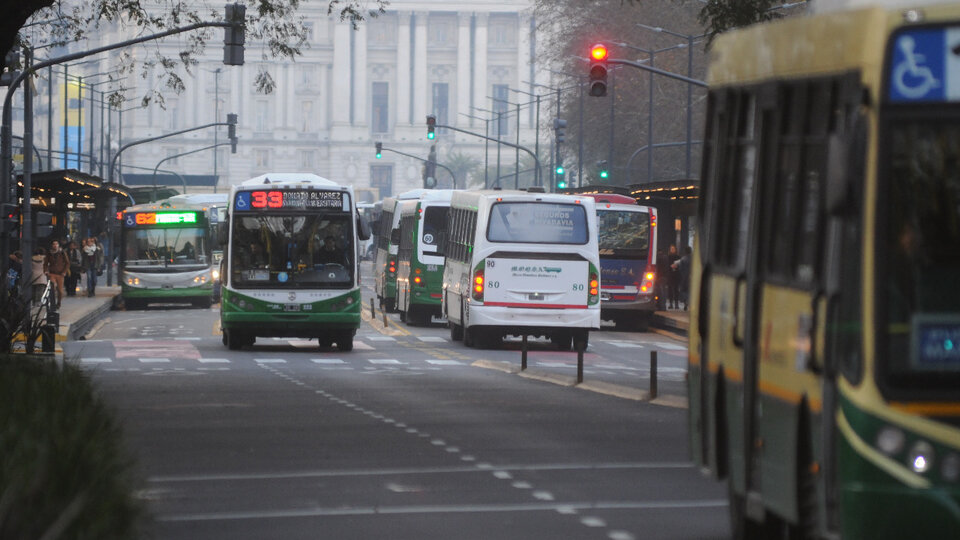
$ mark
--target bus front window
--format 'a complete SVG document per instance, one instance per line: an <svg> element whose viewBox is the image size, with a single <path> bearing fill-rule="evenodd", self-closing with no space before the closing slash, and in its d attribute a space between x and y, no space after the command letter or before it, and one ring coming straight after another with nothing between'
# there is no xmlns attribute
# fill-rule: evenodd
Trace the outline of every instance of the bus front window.
<svg viewBox="0 0 960 540"><path fill-rule="evenodd" d="M599 228L598 237L599 249L614 256L629 258L647 259L650 236L650 218L648 212L640 212L603 210L598 212Z"/></svg>
<svg viewBox="0 0 960 540"><path fill-rule="evenodd" d="M203 228L140 228L126 230L125 265L129 267L158 267L195 266L208 264L206 232Z"/></svg>
<svg viewBox="0 0 960 540"><path fill-rule="evenodd" d="M885 316L880 337L887 342L881 350L886 357L888 384L893 387L907 387L956 385L960 372L960 281L960 142L960 125L940 120L905 120L893 122L890 134L889 194L887 201L885 231L880 241L887 255L879 257L883 288L879 295Z"/></svg>
<svg viewBox="0 0 960 540"><path fill-rule="evenodd" d="M232 282L239 288L343 288L352 286L355 269L352 264L354 250L352 225L349 214L314 214L298 216L243 216L235 220L232 239L231 260Z"/></svg>

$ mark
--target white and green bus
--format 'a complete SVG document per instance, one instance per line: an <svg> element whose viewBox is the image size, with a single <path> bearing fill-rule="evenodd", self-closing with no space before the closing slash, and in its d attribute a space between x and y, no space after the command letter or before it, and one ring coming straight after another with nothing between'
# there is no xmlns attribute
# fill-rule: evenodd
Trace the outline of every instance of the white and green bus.
<svg viewBox="0 0 960 540"><path fill-rule="evenodd" d="M252 345L257 337L284 337L317 338L321 347L328 347L335 343L340 351L352 351L354 334L360 325L359 241L369 238L369 228L358 216L352 189L312 174L300 173L271 173L254 178L232 188L227 222L221 308L221 325L224 344L233 350Z"/></svg>
<svg viewBox="0 0 960 540"><path fill-rule="evenodd" d="M209 210L208 206L176 201L160 201L153 203L135 205L124 209L121 215L122 234L119 255L119 278L122 300L127 310L145 307L148 303L189 303L209 308L213 300L215 267L212 252L212 235L209 223Z"/></svg>
<svg viewBox="0 0 960 540"><path fill-rule="evenodd" d="M443 243L447 232L449 208L453 190L425 190L418 199L401 201L397 207L400 218L400 239L397 256L396 305L402 320L408 324L419 325L428 325L434 316L441 317L441 292L445 259L443 251Z"/></svg>
<svg viewBox="0 0 960 540"><path fill-rule="evenodd" d="M379 305L384 311L391 312L396 311L397 281L397 256L400 239L400 214L398 205L400 201L418 199L425 189L415 189L393 197L385 198L381 204L380 216L377 228L374 264L373 268L375 281L374 288Z"/></svg>

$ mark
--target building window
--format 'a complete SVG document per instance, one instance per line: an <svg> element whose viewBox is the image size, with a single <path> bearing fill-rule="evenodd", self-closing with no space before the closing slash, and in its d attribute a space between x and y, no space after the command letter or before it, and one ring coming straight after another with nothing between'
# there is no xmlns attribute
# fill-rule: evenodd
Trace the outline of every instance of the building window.
<svg viewBox="0 0 960 540"><path fill-rule="evenodd" d="M299 170L306 172L313 171L315 167L315 152L312 150L300 150L298 153Z"/></svg>
<svg viewBox="0 0 960 540"><path fill-rule="evenodd" d="M455 45L455 39L456 19L445 16L432 16L429 18L428 45L432 47L448 47Z"/></svg>
<svg viewBox="0 0 960 540"><path fill-rule="evenodd" d="M269 149L254 149L254 167L258 169L264 169L269 168L270 164L269 155Z"/></svg>
<svg viewBox="0 0 960 540"><path fill-rule="evenodd" d="M432 89L432 109L437 119L437 123L444 125L449 125L449 83L434 83Z"/></svg>
<svg viewBox="0 0 960 540"><path fill-rule="evenodd" d="M371 187L379 190L379 198L382 199L391 195L393 191L392 184L392 175L393 167L390 165L371 165Z"/></svg>
<svg viewBox="0 0 960 540"><path fill-rule="evenodd" d="M303 25L305 34L305 38L307 43L311 43L315 40L314 29L314 22L304 22Z"/></svg>
<svg viewBox="0 0 960 540"><path fill-rule="evenodd" d="M514 17L496 17L491 16L489 24L489 42L491 47L500 48L515 47L517 44L517 39L518 29L517 31L518 20Z"/></svg>
<svg viewBox="0 0 960 540"><path fill-rule="evenodd" d="M497 113L503 113L498 115L499 122L495 122L494 136L505 136L509 135L509 128L510 124L509 117L509 103L508 105L509 94L508 85L504 84L495 84L493 87L493 111Z"/></svg>
<svg viewBox="0 0 960 540"><path fill-rule="evenodd" d="M375 47L396 47L398 19L396 15L385 14L377 17L369 19L364 23L368 25L368 44Z"/></svg>
<svg viewBox="0 0 960 540"><path fill-rule="evenodd" d="M179 124L178 120L179 114L179 103L177 99L166 99L165 104L166 110L164 116L166 120L165 124L165 128L170 131L175 131L179 129Z"/></svg>
<svg viewBox="0 0 960 540"><path fill-rule="evenodd" d="M387 133L389 130L389 83L385 82L373 82L371 96L372 97L371 126L373 133Z"/></svg>
<svg viewBox="0 0 960 540"><path fill-rule="evenodd" d="M304 91L314 90L316 83L316 70L314 66L300 66L300 86L299 90Z"/></svg>
<svg viewBox="0 0 960 540"><path fill-rule="evenodd" d="M181 149L176 147L169 147L165 149L165 155L167 159L164 162L165 165L178 165L179 157L172 157L177 156L181 153Z"/></svg>
<svg viewBox="0 0 960 540"><path fill-rule="evenodd" d="M313 116L313 108L314 104L313 101L302 101L299 114L300 118L300 133L307 133L316 131Z"/></svg>
<svg viewBox="0 0 960 540"><path fill-rule="evenodd" d="M255 131L260 132L266 132L270 130L269 121L269 102L266 100L257 100L256 103Z"/></svg>

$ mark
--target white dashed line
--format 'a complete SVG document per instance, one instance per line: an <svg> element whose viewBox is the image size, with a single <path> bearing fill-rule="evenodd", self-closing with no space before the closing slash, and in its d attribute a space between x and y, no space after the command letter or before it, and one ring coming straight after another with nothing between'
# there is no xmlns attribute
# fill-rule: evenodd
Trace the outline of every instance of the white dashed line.
<svg viewBox="0 0 960 540"><path fill-rule="evenodd" d="M554 501L554 496L551 492L545 491L534 491L532 494L534 498L544 501Z"/></svg>
<svg viewBox="0 0 960 540"><path fill-rule="evenodd" d="M458 361L452 360L426 360L427 363L434 365L452 366L455 365L463 365L463 363Z"/></svg>
<svg viewBox="0 0 960 540"><path fill-rule="evenodd" d="M519 489L531 489L533 485L528 482L522 481L512 482L512 487Z"/></svg>
<svg viewBox="0 0 960 540"><path fill-rule="evenodd" d="M230 360L225 358L199 358L198 361L205 364L214 363L230 363Z"/></svg>
<svg viewBox="0 0 960 540"><path fill-rule="evenodd" d="M139 359L141 363L170 363L170 359L168 358L141 358Z"/></svg>
<svg viewBox="0 0 960 540"><path fill-rule="evenodd" d="M583 517L580 523L588 527L596 528L605 527L606 523L603 519L595 517Z"/></svg>
<svg viewBox="0 0 960 540"><path fill-rule="evenodd" d="M288 362L284 359L278 358L259 358L253 360L259 364L279 364Z"/></svg>
<svg viewBox="0 0 960 540"><path fill-rule="evenodd" d="M315 358L310 361L317 364L332 365L336 365L345 363L342 359L330 358L331 359L323 358Z"/></svg>
<svg viewBox="0 0 960 540"><path fill-rule="evenodd" d="M504 480L508 480L513 478L512 474L506 471L494 471L493 476L499 479Z"/></svg>
<svg viewBox="0 0 960 540"><path fill-rule="evenodd" d="M368 362L378 365L390 365L405 364L396 359L368 359Z"/></svg>
<svg viewBox="0 0 960 540"><path fill-rule="evenodd" d="M112 358L102 358L98 357L96 358L93 357L89 358L85 358L81 359L81 363L86 364L97 364L108 363L112 362Z"/></svg>

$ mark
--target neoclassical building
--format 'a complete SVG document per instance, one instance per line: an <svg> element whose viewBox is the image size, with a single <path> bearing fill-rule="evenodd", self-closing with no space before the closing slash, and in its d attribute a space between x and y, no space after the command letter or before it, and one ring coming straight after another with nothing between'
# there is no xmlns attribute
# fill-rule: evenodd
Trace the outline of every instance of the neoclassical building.
<svg viewBox="0 0 960 540"><path fill-rule="evenodd" d="M206 151L165 159L215 144L214 129L205 129L133 147L122 155L124 177L134 180L133 173L149 175L155 166L185 175L213 175L216 160L217 190L227 190L231 184L268 172L309 171L353 186L369 200L422 186L421 161L396 154L392 150L426 158L432 143L437 145L438 163L466 155L483 162L486 141L478 137L439 129L436 141L427 141L426 115L435 114L439 123L482 134L488 133L516 143L518 135L516 105L528 103L537 78L535 27L529 0L474 0L470 2L431 0L391 0L386 13L368 20L357 29L326 14L326 1L303 6L309 45L296 60L262 60L262 46L248 36L244 66L223 66L218 29L199 65L183 76L185 90L179 94L163 91L165 107L134 108L142 95L158 84L158 72L149 69L146 78L127 77L130 110L123 114L122 140L112 146L226 119L227 112L239 114L237 154L230 154L229 145ZM524 145L534 146L534 107L522 105L518 140ZM259 71L268 71L276 86L271 94L257 93L253 83ZM514 149L502 147L503 176L510 172L509 186L513 186ZM111 70L109 59L86 66L88 72ZM158 45L162 50L177 51L178 39L169 39ZM375 142L381 142L386 150L380 160L375 157ZM220 127L215 142L225 143L227 130ZM118 32L101 36L103 40L123 40ZM490 143L491 166L496 145ZM133 55L143 55L143 49L133 49ZM483 179L482 168L473 177ZM166 184L179 182L164 176Z"/></svg>

